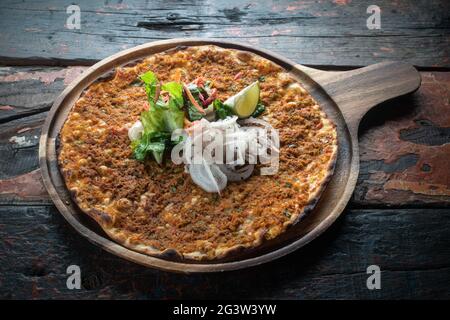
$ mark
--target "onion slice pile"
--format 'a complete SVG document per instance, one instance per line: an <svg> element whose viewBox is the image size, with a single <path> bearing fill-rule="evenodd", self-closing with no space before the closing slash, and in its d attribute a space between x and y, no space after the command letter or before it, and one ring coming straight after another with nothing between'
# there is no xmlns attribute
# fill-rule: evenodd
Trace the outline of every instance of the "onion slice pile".
<svg viewBox="0 0 450 320"><path fill-rule="evenodd" d="M264 120L250 118L238 123L238 118L235 116L209 123L205 118L195 122L189 130L189 134L183 145L183 161L186 165L186 171L190 173L192 180L206 192L215 192L220 193L226 186L228 181L235 182L247 179L251 176L258 159L265 163L270 162L270 158L278 155L279 145L267 133L267 129L276 133L270 125ZM222 155L215 154L222 149ZM216 148L211 148L211 141ZM219 134L222 138L217 140ZM218 145L218 141L223 144ZM266 151L271 148L271 152Z"/></svg>

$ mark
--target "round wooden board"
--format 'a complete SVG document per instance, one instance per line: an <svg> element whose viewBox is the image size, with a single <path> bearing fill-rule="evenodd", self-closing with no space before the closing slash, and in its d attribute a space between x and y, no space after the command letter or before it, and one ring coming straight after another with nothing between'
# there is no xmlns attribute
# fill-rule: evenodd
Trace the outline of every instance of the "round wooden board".
<svg viewBox="0 0 450 320"><path fill-rule="evenodd" d="M61 214L79 233L93 243L118 256L145 266L170 271L187 273L196 272L215 272L240 269L265 263L283 256L305 245L325 231L341 214L351 196L358 176L359 166L357 131L359 122L365 112L373 106L385 100L414 91L420 84L420 77L412 66L398 63L384 63L346 72L326 72L302 66L269 51L238 43L204 39L175 39L149 43L120 52L99 62L84 72L82 76L69 85L55 101L49 113L43 128L40 140L39 159L44 183L53 201ZM258 248L225 259L206 262L182 261L174 261L148 256L126 248L108 238L102 230L79 209L66 188L58 167L56 150L58 134L70 110L83 91L92 83L116 68L158 52L179 46L208 45L206 44L253 52L278 64L288 71L306 88L337 126L339 149L334 174L314 209L310 212L298 223L290 228L283 234L272 241L268 241Z"/></svg>

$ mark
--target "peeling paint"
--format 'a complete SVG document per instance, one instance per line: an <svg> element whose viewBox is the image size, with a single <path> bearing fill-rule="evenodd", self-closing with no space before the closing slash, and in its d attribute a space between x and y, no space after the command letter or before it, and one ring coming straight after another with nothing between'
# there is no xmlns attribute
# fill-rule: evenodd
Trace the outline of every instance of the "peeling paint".
<svg viewBox="0 0 450 320"><path fill-rule="evenodd" d="M283 30L274 30L271 34L271 36L275 36L280 35L292 33L294 31L291 29L285 29Z"/></svg>
<svg viewBox="0 0 450 320"><path fill-rule="evenodd" d="M33 72L19 72L11 74L4 76L0 76L0 82L16 82L28 80L38 80L42 82L47 85L53 83L57 79L64 79L64 84L66 85L70 84L73 80L83 73L88 67L80 67L70 67L62 69L55 71L43 72L39 71ZM5 110L11 110L7 107L13 108L10 106L2 106L0 109Z"/></svg>
<svg viewBox="0 0 450 320"><path fill-rule="evenodd" d="M449 111L450 73L442 72L422 72L422 86L413 95L394 101L385 104L384 108L378 110L380 115L373 115L368 121L366 130L360 136L360 149L362 169L360 174L364 174L364 165L380 161L385 164L398 162L405 154L413 154L418 157L414 164L399 170L391 171L385 166L369 168L364 176L360 176L360 184L357 188L358 197L366 203L370 202L398 204L404 204L420 201L426 202L441 201L442 197L450 197L450 160L448 156L450 152L450 145L447 141L446 134L450 125L450 117L443 116Z"/></svg>
<svg viewBox="0 0 450 320"><path fill-rule="evenodd" d="M381 51L391 53L395 51L393 48L384 47L380 47L380 49Z"/></svg>
<svg viewBox="0 0 450 320"><path fill-rule="evenodd" d="M320 11L313 13L313 16L318 17L337 17L340 15L337 12L333 11L329 11L319 12Z"/></svg>
<svg viewBox="0 0 450 320"><path fill-rule="evenodd" d="M65 54L69 52L69 46L65 44L61 44L56 48L56 52L59 54ZM67 26L64 27L67 28Z"/></svg>
<svg viewBox="0 0 450 320"><path fill-rule="evenodd" d="M64 78L64 84L67 85L74 81L77 78L89 67L70 67L66 69L66 72Z"/></svg>
<svg viewBox="0 0 450 320"><path fill-rule="evenodd" d="M24 31L29 32L41 32L42 30L43 29L35 28L25 28Z"/></svg>
<svg viewBox="0 0 450 320"><path fill-rule="evenodd" d="M310 7L311 5L311 3L310 2L300 1L292 1L294 2L289 2L289 3L285 8L285 4L275 4L271 6L271 10L276 12L284 10L289 12L292 13L295 11L304 10Z"/></svg>
<svg viewBox="0 0 450 320"><path fill-rule="evenodd" d="M388 180L384 186L384 190L397 190L410 191L417 194L417 193L422 194L436 196L450 196L450 189L446 185L438 184L433 184L414 181L394 180Z"/></svg>
<svg viewBox="0 0 450 320"><path fill-rule="evenodd" d="M114 14L111 13L102 11L101 9L97 9L96 11L95 9L95 14L97 15L110 16Z"/></svg>
<svg viewBox="0 0 450 320"><path fill-rule="evenodd" d="M13 195L17 196L21 198L39 198L48 197L48 195L43 184L41 176L40 169L35 170L9 179L0 180L0 195Z"/></svg>
<svg viewBox="0 0 450 320"><path fill-rule="evenodd" d="M287 11L295 11L300 10L305 8L305 6L299 5L288 5L286 8Z"/></svg>
<svg viewBox="0 0 450 320"><path fill-rule="evenodd" d="M18 130L17 131L18 134L26 132L31 130L35 128L30 127L26 127Z"/></svg>
<svg viewBox="0 0 450 320"><path fill-rule="evenodd" d="M22 148L36 145L38 138L38 136L34 135L36 136L27 137L29 136L12 136L9 140L10 143L17 145L17 147Z"/></svg>
<svg viewBox="0 0 450 320"><path fill-rule="evenodd" d="M119 3L115 4L111 4L105 5L105 8L109 8L117 10L127 9L128 8L127 4L123 3Z"/></svg>
<svg viewBox="0 0 450 320"><path fill-rule="evenodd" d="M342 6L350 4L353 1L351 0L332 0L332 2L338 5Z"/></svg>
<svg viewBox="0 0 450 320"><path fill-rule="evenodd" d="M230 27L232 28L227 28L226 31L228 34L235 36L241 36L242 34L241 29L237 27Z"/></svg>

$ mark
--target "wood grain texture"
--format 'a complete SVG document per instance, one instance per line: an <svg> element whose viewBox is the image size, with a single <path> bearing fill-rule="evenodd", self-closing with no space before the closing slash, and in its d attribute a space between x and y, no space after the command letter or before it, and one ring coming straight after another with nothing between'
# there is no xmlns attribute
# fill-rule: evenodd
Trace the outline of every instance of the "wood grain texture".
<svg viewBox="0 0 450 320"><path fill-rule="evenodd" d="M0 124L26 115L31 115L40 112L49 110L54 100L67 85L86 69L85 67L52 68L50 67L25 67L21 68L11 67L2 67L0 70Z"/></svg>
<svg viewBox="0 0 450 320"><path fill-rule="evenodd" d="M416 1L401 0L397 1L384 0L375 2L382 10L380 30L370 30L366 27L367 7L374 3L368 0L360 1L277 1L251 2L238 0L224 1L215 0L151 1L130 0L126 1L76 1L81 9L81 30L70 30L65 27L68 16L65 9L74 1L64 0L37 1L27 0L19 2L8 0L0 3L0 26L3 31L0 37L0 62L14 64L91 64L118 51L151 41L179 37L204 37L237 40L271 49L301 64L345 66L363 66L388 59L408 62L423 67L449 67L450 24L449 20L450 4L446 0Z"/></svg>
<svg viewBox="0 0 450 320"><path fill-rule="evenodd" d="M450 95L450 73L442 72L422 72L422 87L410 96L380 105L363 119L360 129L360 150L361 158L359 179L351 204L358 207L391 205L396 206L447 206L450 202L450 183L449 168L450 124L448 114L450 107L448 99ZM28 173L38 168L37 152L40 129L46 115L39 103L39 92L52 92L46 103L50 104L75 74L81 72L82 68L69 68L76 71L67 72L62 68L51 67L34 69L25 67L0 68L0 91L15 90L16 94L6 101L0 96L1 105L7 103L16 106L18 111L27 110L26 113L6 110L9 114L0 128L0 150L2 157L0 164L0 179L4 180ZM50 203L49 197L29 197L24 194L16 194L6 190L9 186L11 180L7 180L0 194L0 203L8 204L15 203L31 204ZM56 73L62 75L51 82L40 80L36 73L48 75ZM39 190L42 186L39 180L32 179L33 190ZM32 80L35 90L26 91ZM11 118L19 118L14 121L6 121ZM1 119L4 110L0 110Z"/></svg>
<svg viewBox="0 0 450 320"><path fill-rule="evenodd" d="M47 113L43 112L38 114L1 124L0 129L0 152L1 156L0 167L0 179L8 179L31 171L38 168L37 155L40 132Z"/></svg>
<svg viewBox="0 0 450 320"><path fill-rule="evenodd" d="M297 65L298 69L303 71L321 86L339 107L342 112L352 136L356 139L360 122L363 116L376 105L394 98L406 95L415 91L420 87L421 81L420 75L416 69L409 64L399 62L388 61L348 71L325 71Z"/></svg>
<svg viewBox="0 0 450 320"><path fill-rule="evenodd" d="M88 65L120 50L157 39L200 36L239 40L273 50L297 62L334 70L355 66L363 66L388 59L404 61L426 68L449 68L449 1L376 1L382 10L382 30L369 30L365 27L366 9L372 1L267 1L260 3L233 0L224 2L215 0L149 1L77 1L82 11L82 30L64 29L67 16L65 9L72 1L39 1L25 0L0 2L0 63L44 66L0 67L0 298L302 298L449 298L450 255L448 250L450 223L448 209L399 209L385 210L386 206L401 207L448 207L450 202L449 154L450 130L449 116L450 72L422 72L422 86L416 94L379 105L364 118L360 127L360 176L349 208L377 207L377 210L349 209L327 233L307 247L278 261L253 269L222 274L182 276L150 270L119 259L90 244L67 225L44 193L38 172L37 141L46 112L57 95L83 68L53 68L44 65ZM79 264L83 270L82 291L68 291L65 286L65 270L69 264ZM382 270L382 291L370 291L365 288L367 264L379 264Z"/></svg>
<svg viewBox="0 0 450 320"><path fill-rule="evenodd" d="M28 207L0 206L0 252L0 298L59 298L63 299L114 298L120 299L137 298L159 299L164 298L284 298L289 299L338 298L388 299L449 298L448 284L450 280L450 250L447 244L450 240L450 213L448 209L351 210L347 211L327 233L307 247L275 262L247 270L218 274L188 275L171 274L144 268L115 257L92 245L70 228L53 206L32 206ZM82 290L68 290L66 286L66 268L72 264L80 265L82 274ZM382 290L371 290L366 289L366 268L373 263L381 267Z"/></svg>

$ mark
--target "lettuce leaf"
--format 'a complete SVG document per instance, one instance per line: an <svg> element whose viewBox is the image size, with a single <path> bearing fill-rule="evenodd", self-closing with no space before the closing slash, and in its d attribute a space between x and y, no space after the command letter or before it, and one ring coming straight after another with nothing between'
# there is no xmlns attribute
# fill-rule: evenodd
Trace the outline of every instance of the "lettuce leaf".
<svg viewBox="0 0 450 320"><path fill-rule="evenodd" d="M140 119L143 125L144 131L144 133L148 133L159 132L164 131L165 127L164 122L164 110L165 109L160 106L155 105L152 107L150 107L150 109L141 113L141 115Z"/></svg>
<svg viewBox="0 0 450 320"><path fill-rule="evenodd" d="M181 84L176 82L169 82L162 85L162 90L169 92L170 95L172 99L170 100L172 101L180 108L182 108L184 99L183 98L183 88Z"/></svg>
<svg viewBox="0 0 450 320"><path fill-rule="evenodd" d="M177 107L177 106L172 103L169 103L167 110L165 110L163 114L164 120L164 126L166 131L168 132L172 132L177 129L182 128L183 128L184 124L184 112Z"/></svg>
<svg viewBox="0 0 450 320"><path fill-rule="evenodd" d="M173 132L174 130L179 128L183 128L184 122L184 113L182 109L184 101L183 96L183 89L181 84L176 82L169 82L162 85L162 90L169 92L170 96L167 106L166 110L164 110L164 122L165 130L169 132Z"/></svg>
<svg viewBox="0 0 450 320"><path fill-rule="evenodd" d="M170 134L162 132L154 132L148 133L144 132L141 138L133 142L132 146L135 158L140 161L144 161L149 153L151 154L160 165L162 162L163 156L166 146L168 139L170 142Z"/></svg>
<svg viewBox="0 0 450 320"><path fill-rule="evenodd" d="M159 84L159 81L156 75L151 71L147 71L146 73L142 74L139 78L144 82L145 88L150 106L152 106L157 103L154 101L156 92L157 85Z"/></svg>
<svg viewBox="0 0 450 320"><path fill-rule="evenodd" d="M181 84L174 82L169 82L162 85L161 90L167 91L170 96L166 103L162 99L154 100L157 86L159 82L156 76L153 72L149 71L138 77L144 82L145 88L150 106L149 110L142 112L140 117L144 130L142 137L137 140L132 142L132 147L134 156L137 160L144 161L150 154L161 165L165 149L176 142L170 140L172 132L176 129L183 128L184 122L184 112L182 109L184 101L182 88Z"/></svg>

